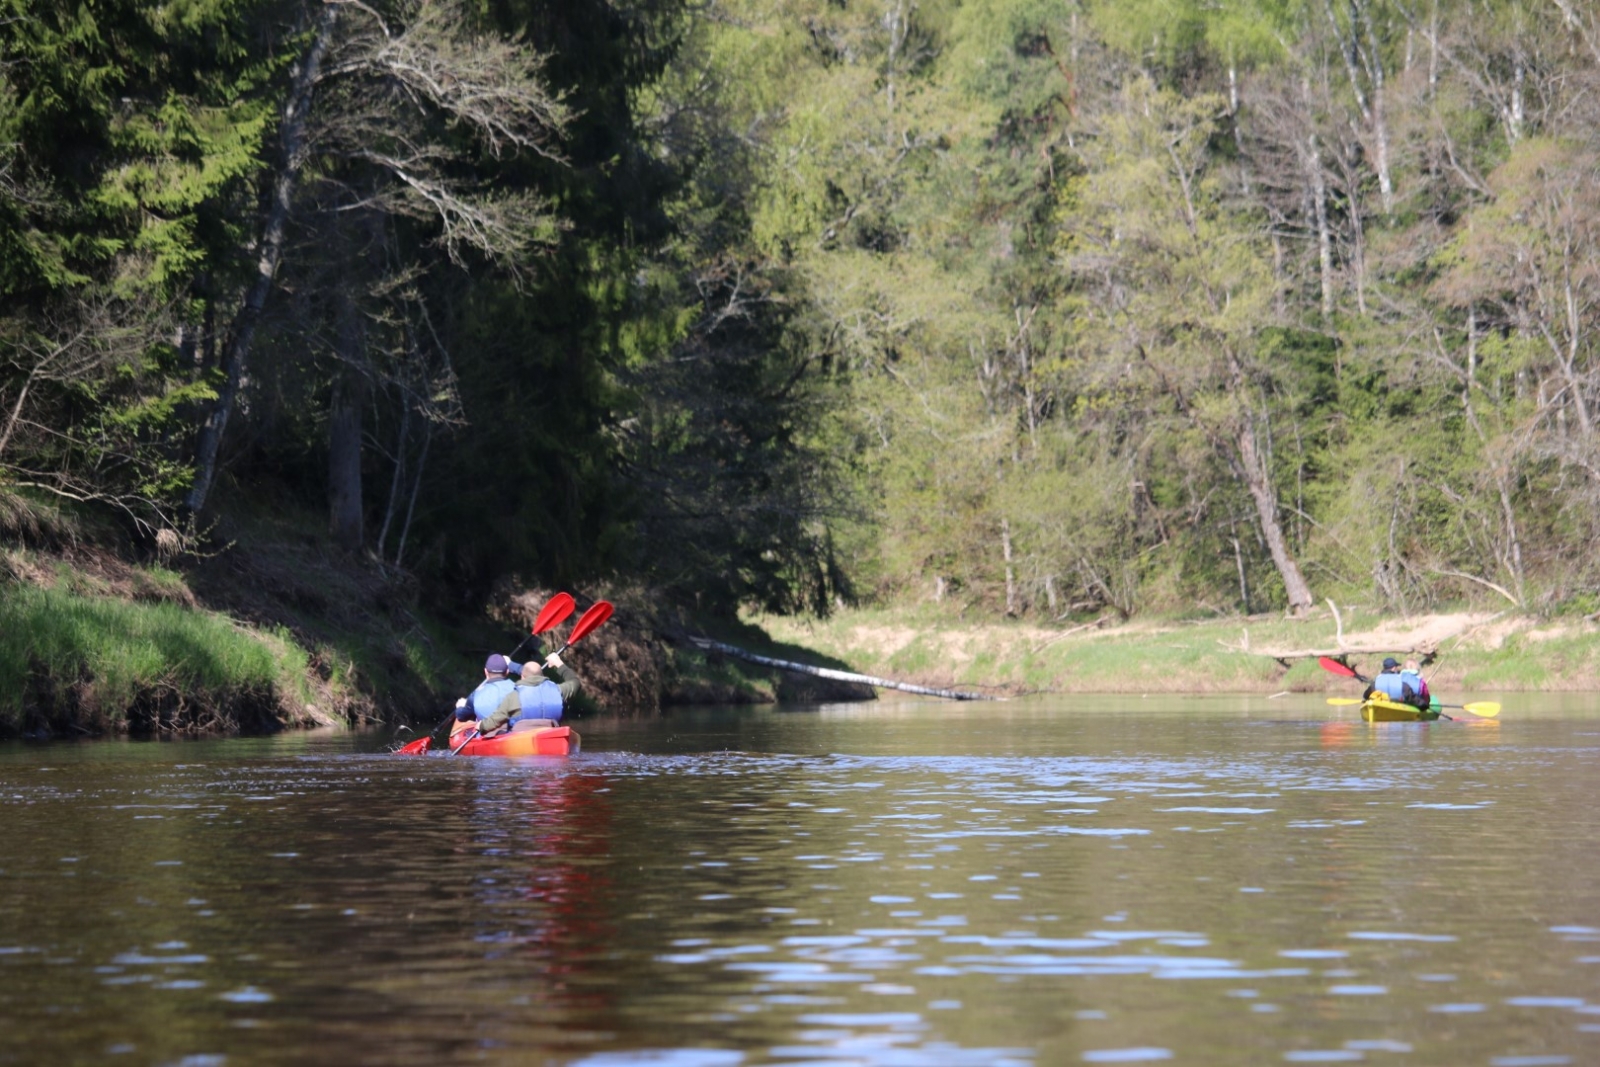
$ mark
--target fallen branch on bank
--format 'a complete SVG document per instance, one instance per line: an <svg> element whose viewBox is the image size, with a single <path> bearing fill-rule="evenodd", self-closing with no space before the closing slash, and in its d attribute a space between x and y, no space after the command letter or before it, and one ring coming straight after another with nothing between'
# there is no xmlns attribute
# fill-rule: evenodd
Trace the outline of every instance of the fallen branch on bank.
<svg viewBox="0 0 1600 1067"><path fill-rule="evenodd" d="M1416 657L1424 667L1436 659L1440 640L1425 640L1404 648L1393 645L1351 645L1344 642L1342 620L1337 605L1330 599L1328 603L1334 617L1336 629L1334 647L1298 649L1251 648L1248 630L1244 631L1240 643L1218 642L1226 649L1273 658L1286 668L1291 667L1294 660L1328 658L1343 662L1351 655L1367 655L1372 656L1402 654Z"/></svg>
<svg viewBox="0 0 1600 1067"><path fill-rule="evenodd" d="M1353 655L1403 655L1415 657L1424 667L1437 656L1437 644L1426 642L1404 648L1391 645L1379 646L1375 645L1343 646L1328 648L1288 649L1251 649L1247 645L1219 642L1226 649L1273 658L1285 667L1292 667L1292 661L1300 659L1317 659L1325 657L1343 662L1346 657Z"/></svg>
<svg viewBox="0 0 1600 1067"><path fill-rule="evenodd" d="M961 691L928 687L877 677L786 661L753 653L737 647L705 638L690 636L689 640L699 648L732 656L757 664L834 680L894 689L918 694L963 701L990 699L984 695Z"/></svg>

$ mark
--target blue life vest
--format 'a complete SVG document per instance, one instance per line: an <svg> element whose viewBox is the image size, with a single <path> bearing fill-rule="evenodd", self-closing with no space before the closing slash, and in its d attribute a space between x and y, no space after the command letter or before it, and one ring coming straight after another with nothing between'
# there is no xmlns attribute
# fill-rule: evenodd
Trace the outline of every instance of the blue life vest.
<svg viewBox="0 0 1600 1067"><path fill-rule="evenodd" d="M559 685L541 676L538 682L520 684L514 687L521 704L521 711L512 717L511 721L515 722L524 718L560 721L563 710L563 702Z"/></svg>
<svg viewBox="0 0 1600 1067"><path fill-rule="evenodd" d="M505 696L515 688L515 683L508 678L484 682L477 687L469 697L469 704L478 720L486 719L495 711Z"/></svg>
<svg viewBox="0 0 1600 1067"><path fill-rule="evenodd" d="M1375 691L1382 693L1394 702L1401 702L1405 701L1404 690L1405 685L1400 672L1382 672L1374 678L1372 684Z"/></svg>

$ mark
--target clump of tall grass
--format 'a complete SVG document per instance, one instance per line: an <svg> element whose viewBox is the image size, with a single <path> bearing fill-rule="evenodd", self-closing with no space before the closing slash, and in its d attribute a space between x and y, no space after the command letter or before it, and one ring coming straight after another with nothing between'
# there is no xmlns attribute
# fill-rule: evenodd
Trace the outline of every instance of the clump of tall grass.
<svg viewBox="0 0 1600 1067"><path fill-rule="evenodd" d="M32 707L50 694L72 693L70 701L113 730L126 726L128 708L153 693L174 694L182 706L207 705L247 695L256 701L290 695L306 701L306 654L289 640L242 630L225 617L166 602L132 602L15 582L0 582L0 727L12 732L26 727L29 716L55 719L61 709Z"/></svg>
<svg viewBox="0 0 1600 1067"><path fill-rule="evenodd" d="M37 498L0 485L0 537L23 545L58 545L76 542L83 535L82 524L78 518L62 508L58 502Z"/></svg>

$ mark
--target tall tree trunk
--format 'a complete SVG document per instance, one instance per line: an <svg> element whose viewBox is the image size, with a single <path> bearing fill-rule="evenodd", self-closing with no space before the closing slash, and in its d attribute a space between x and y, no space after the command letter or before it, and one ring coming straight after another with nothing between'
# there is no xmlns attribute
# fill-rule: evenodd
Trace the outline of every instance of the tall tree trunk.
<svg viewBox="0 0 1600 1067"><path fill-rule="evenodd" d="M1255 418L1247 413L1241 421L1235 440L1239 467L1256 507L1261 530L1270 555L1285 587L1291 613L1302 616L1314 603L1307 583L1296 561L1289 551L1279 515L1279 504L1266 462L1257 448Z"/></svg>
<svg viewBox="0 0 1600 1067"><path fill-rule="evenodd" d="M1394 206L1393 185L1390 162L1390 140L1387 122L1385 99L1385 77L1383 65L1383 55L1378 42L1368 6L1352 1L1352 11L1358 14L1366 39L1364 62L1371 85L1371 111L1368 117L1375 145L1375 160L1383 209L1386 217L1392 216ZM1352 34L1358 33L1356 27L1352 25Z"/></svg>
<svg viewBox="0 0 1600 1067"><path fill-rule="evenodd" d="M335 384L329 419L329 459L328 482L330 532L337 544L349 551L358 551L364 543L364 517L361 461L363 416L368 390L368 381L365 371L365 340L357 308L347 294L341 294L339 301L339 343L340 369Z"/></svg>
<svg viewBox="0 0 1600 1067"><path fill-rule="evenodd" d="M412 406L409 394L402 385L400 391L402 406L402 416L394 452L392 475L384 517L376 543L376 554L380 560L384 559L390 527L399 502L405 467L406 451L408 447Z"/></svg>
<svg viewBox="0 0 1600 1067"><path fill-rule="evenodd" d="M1000 524L1005 576L1005 614L1013 617L1018 614L1017 592L1013 556L1013 548L1008 519L1002 518Z"/></svg>
<svg viewBox="0 0 1600 1067"><path fill-rule="evenodd" d="M403 558L417 500L420 494L420 489L432 434L432 420L425 420L423 442L417 463L417 469L413 480L412 489L393 562L397 566L403 566Z"/></svg>
<svg viewBox="0 0 1600 1067"><path fill-rule="evenodd" d="M1507 461L1488 455L1488 438L1472 404L1472 392L1475 382L1478 331L1475 310L1469 308L1467 330L1467 361L1461 398L1466 419L1485 451L1484 459L1488 462L1494 478L1500 504L1506 540L1506 546L1494 545L1493 549L1503 567L1510 573L1516 593L1515 599L1519 606L1524 602L1525 594L1523 555L1513 502Z"/></svg>
<svg viewBox="0 0 1600 1067"><path fill-rule="evenodd" d="M12 407L4 429L0 434L0 454L3 454L10 441L13 431L19 422L28 393L32 384L33 377L31 374L20 386L18 395Z"/></svg>
<svg viewBox="0 0 1600 1067"><path fill-rule="evenodd" d="M1327 187L1320 151L1315 134L1310 134L1303 155L1307 174L1310 203L1317 237L1321 298L1320 307L1323 320L1331 318L1334 307L1334 292L1331 231L1327 210Z"/></svg>
<svg viewBox="0 0 1600 1067"><path fill-rule="evenodd" d="M1246 615L1253 614L1253 611L1241 543L1237 535L1237 528L1235 524L1230 539L1234 553L1241 597L1241 602Z"/></svg>
<svg viewBox="0 0 1600 1067"><path fill-rule="evenodd" d="M185 502L191 514L202 511L213 485L220 446L237 397L256 329L280 262L295 189L304 161L304 141L315 83L337 21L338 4L325 3L317 18L316 28L306 52L293 67L280 130L281 157L262 228L256 269L242 304L233 319L222 362L225 377L212 410L200 428L196 454L195 479Z"/></svg>

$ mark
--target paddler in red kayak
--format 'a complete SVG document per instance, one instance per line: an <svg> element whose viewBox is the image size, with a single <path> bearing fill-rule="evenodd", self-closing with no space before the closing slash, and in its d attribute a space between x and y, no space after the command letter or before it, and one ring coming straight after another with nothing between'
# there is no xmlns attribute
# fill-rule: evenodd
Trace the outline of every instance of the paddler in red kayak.
<svg viewBox="0 0 1600 1067"><path fill-rule="evenodd" d="M525 722L528 727L554 725L562 718L565 705L581 686L578 676L555 652L544 660L543 668L532 662L518 665L497 654L491 655L485 665L485 681L469 697L458 700L452 737L467 729L476 728L481 736L490 736L505 728L514 729ZM545 676L544 670L553 670L560 676L559 684ZM512 684L509 675L519 675L519 680Z"/></svg>
<svg viewBox="0 0 1600 1067"><path fill-rule="evenodd" d="M472 693L456 701L456 718L458 723L475 721L491 715L506 696L512 692L516 683L508 675L520 672L520 667L501 654L496 653L488 656L484 668L484 680Z"/></svg>

